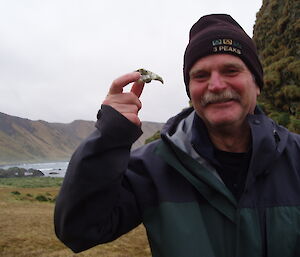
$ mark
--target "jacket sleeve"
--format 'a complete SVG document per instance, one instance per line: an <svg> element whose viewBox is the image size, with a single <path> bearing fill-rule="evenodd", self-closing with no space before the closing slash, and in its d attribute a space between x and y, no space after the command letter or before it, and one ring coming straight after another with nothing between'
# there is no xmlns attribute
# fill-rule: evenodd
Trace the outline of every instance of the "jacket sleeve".
<svg viewBox="0 0 300 257"><path fill-rule="evenodd" d="M59 194L56 203L54 217L55 231L57 236L61 241L75 252L80 252L101 243L109 242L126 233L141 223L141 217L135 197L131 191L125 175L129 160L131 146L142 133L141 129L129 121L119 113L109 106L102 105L100 112L101 114L96 124L96 131L89 136L77 149L72 156Z"/></svg>

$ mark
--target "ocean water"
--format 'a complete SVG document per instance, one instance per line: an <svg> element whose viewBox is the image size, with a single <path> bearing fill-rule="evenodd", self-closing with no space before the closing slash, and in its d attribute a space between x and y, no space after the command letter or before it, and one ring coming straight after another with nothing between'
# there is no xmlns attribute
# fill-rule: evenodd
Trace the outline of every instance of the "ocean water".
<svg viewBox="0 0 300 257"><path fill-rule="evenodd" d="M65 175L68 164L68 162L50 162L48 163L27 163L13 164L0 166L0 168L5 169L12 168L10 167L15 167L24 168L28 170L29 168L40 170L45 176L54 177L64 177Z"/></svg>

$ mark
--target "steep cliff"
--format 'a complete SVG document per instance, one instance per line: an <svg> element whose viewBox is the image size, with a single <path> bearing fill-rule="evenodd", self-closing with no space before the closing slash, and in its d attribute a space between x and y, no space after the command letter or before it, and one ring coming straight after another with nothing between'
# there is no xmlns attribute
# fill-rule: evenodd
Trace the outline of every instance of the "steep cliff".
<svg viewBox="0 0 300 257"><path fill-rule="evenodd" d="M296 0L264 0L261 8L258 13L253 33L253 38L257 46L258 50L265 72L264 80L265 84L260 100L261 105L267 114L274 119L291 130L300 133L300 1Z"/></svg>

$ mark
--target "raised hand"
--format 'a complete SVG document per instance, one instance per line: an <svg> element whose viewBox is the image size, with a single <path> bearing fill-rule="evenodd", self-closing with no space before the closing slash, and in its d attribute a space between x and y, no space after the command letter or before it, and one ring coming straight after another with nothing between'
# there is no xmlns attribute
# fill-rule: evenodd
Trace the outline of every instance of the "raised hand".
<svg viewBox="0 0 300 257"><path fill-rule="evenodd" d="M111 85L107 96L103 102L104 105L108 105L112 107L119 112L129 120L138 126L140 126L141 122L138 116L138 113L142 106L142 104L139 98L142 93L144 86L144 82L140 81L141 75L139 72L131 72L120 77L113 81ZM130 92L123 92L123 88L133 82Z"/></svg>

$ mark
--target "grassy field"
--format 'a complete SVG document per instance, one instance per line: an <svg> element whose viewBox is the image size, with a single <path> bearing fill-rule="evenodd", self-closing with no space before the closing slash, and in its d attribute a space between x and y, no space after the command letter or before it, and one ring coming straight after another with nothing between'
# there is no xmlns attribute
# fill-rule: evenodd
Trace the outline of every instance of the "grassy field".
<svg viewBox="0 0 300 257"><path fill-rule="evenodd" d="M62 178L16 178L10 179L0 178L0 185L0 257L7 257L92 257L96 256L111 257L144 257L151 256L146 237L144 228L140 226L112 243L98 246L79 254L75 254L61 243L56 237L54 233L53 220L53 214L55 198L57 194L62 181Z"/></svg>

